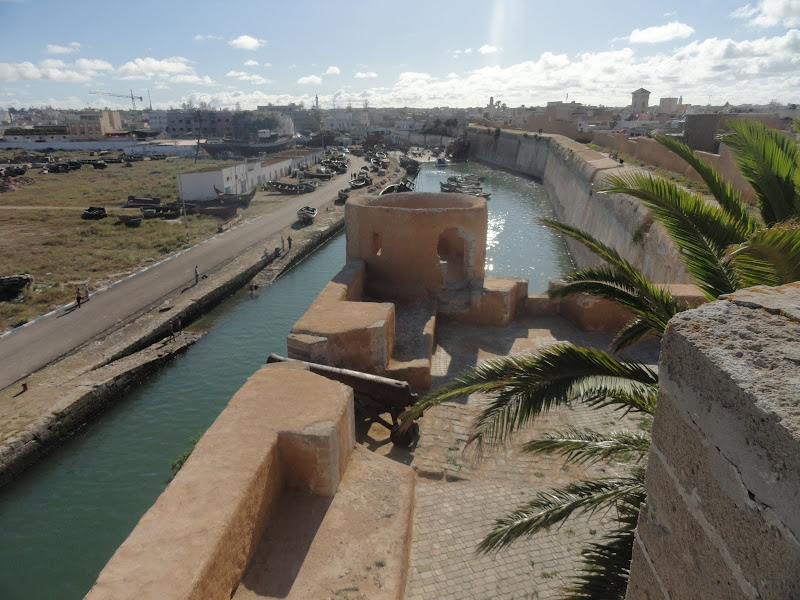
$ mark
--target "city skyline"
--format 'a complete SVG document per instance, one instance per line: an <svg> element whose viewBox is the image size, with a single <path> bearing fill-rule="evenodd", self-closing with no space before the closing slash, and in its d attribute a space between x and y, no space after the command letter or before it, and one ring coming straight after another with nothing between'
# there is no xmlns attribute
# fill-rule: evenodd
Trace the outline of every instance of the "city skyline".
<svg viewBox="0 0 800 600"><path fill-rule="evenodd" d="M681 97L690 105L800 102L800 0L723 1L675 2L669 12L642 9L638 3L624 2L605 7L589 1L547 6L513 0L482 2L403 3L357 2L346 6L312 2L303 8L250 2L161 3L139 2L135 9L84 2L71 3L69 11L58 3L0 0L0 16L6 24L4 56L0 66L0 108L50 105L57 108L131 108L130 99L92 95L93 90L144 97L139 107L148 106L148 90L154 108L178 107L185 102L206 102L215 107L253 109L258 105L302 102L310 108L317 94L323 109L364 106L385 107L485 106L490 96L512 107L564 100L607 106L629 106L632 91L642 86L652 92L651 105L661 97Z"/></svg>

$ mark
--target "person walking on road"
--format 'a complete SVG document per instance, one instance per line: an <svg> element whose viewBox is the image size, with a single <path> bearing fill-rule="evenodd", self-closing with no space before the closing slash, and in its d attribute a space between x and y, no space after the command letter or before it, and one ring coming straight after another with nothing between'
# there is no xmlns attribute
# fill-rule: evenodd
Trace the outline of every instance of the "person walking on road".
<svg viewBox="0 0 800 600"><path fill-rule="evenodd" d="M82 297L80 287L76 287L76 304L77 308L80 308L81 306Z"/></svg>
<svg viewBox="0 0 800 600"><path fill-rule="evenodd" d="M290 251L292 247L292 240L291 236L288 236L287 240L288 242L288 247Z"/></svg>
<svg viewBox="0 0 800 600"><path fill-rule="evenodd" d="M194 269L195 283L196 286L199 282L199 272L197 264Z"/></svg>

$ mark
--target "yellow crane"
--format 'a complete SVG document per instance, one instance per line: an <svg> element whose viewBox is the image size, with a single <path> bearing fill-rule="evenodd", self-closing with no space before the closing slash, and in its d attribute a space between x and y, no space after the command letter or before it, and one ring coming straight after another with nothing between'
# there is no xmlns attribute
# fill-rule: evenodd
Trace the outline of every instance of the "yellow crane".
<svg viewBox="0 0 800 600"><path fill-rule="evenodd" d="M121 94L108 92L94 91L89 93L95 95L109 96L121 98L130 98L132 103L132 110L136 111L136 107L135 100L137 99L143 102L143 97L134 95L131 88L130 94Z"/></svg>

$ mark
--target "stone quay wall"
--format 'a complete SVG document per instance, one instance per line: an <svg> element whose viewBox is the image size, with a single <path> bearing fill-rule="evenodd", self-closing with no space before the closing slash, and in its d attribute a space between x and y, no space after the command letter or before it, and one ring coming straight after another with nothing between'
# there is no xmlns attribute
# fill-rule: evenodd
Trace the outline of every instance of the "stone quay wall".
<svg viewBox="0 0 800 600"><path fill-rule="evenodd" d="M469 131L472 157L488 164L506 169L541 180L544 184L558 220L586 231L601 241L613 247L652 281L663 283L690 283L677 251L663 228L654 222L649 210L637 200L627 195L598 193L604 178L610 174L622 174L630 169L603 155L563 136L531 134L526 132L503 130L499 133L485 128L473 127ZM603 262L580 244L571 240L565 241L578 267L598 266Z"/></svg>
<svg viewBox="0 0 800 600"><path fill-rule="evenodd" d="M777 600L800 597L800 396L800 281L776 288L757 287L739 291L721 300L683 313L671 319L662 342L660 360L660 392L654 420L646 480L647 499L640 512L626 599L631 600L672 600L696 598Z"/></svg>

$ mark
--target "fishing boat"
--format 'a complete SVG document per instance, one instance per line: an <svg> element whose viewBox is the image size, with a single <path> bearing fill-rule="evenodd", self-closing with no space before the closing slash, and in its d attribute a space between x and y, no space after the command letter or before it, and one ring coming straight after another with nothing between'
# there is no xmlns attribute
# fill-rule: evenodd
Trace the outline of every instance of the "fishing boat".
<svg viewBox="0 0 800 600"><path fill-rule="evenodd" d="M90 206L82 212L82 219L89 220L99 220L108 217L105 207L94 207Z"/></svg>
<svg viewBox="0 0 800 600"><path fill-rule="evenodd" d="M302 178L321 179L319 180L327 181L332 178L332 174L328 172L313 172L307 171L302 173Z"/></svg>
<svg viewBox="0 0 800 600"><path fill-rule="evenodd" d="M198 207L197 210L198 214L214 216L225 219L233 218L237 214L238 207L234 205L228 206L206 206Z"/></svg>
<svg viewBox="0 0 800 600"><path fill-rule="evenodd" d="M415 183L409 180L404 181L400 182L386 186L380 193L379 195L385 195L393 193L400 193L414 191L415 187Z"/></svg>
<svg viewBox="0 0 800 600"><path fill-rule="evenodd" d="M187 215L192 215L196 213L197 208L197 204L193 203L184 203L175 201L162 205L166 208L172 210L176 210L182 213L185 208L185 210Z"/></svg>
<svg viewBox="0 0 800 600"><path fill-rule="evenodd" d="M445 158L443 157L438 157L435 166L438 168L446 168L447 166L447 162Z"/></svg>
<svg viewBox="0 0 800 600"><path fill-rule="evenodd" d="M283 194L297 194L313 192L316 188L316 185L310 182L301 182L297 184L290 184L277 181L269 181L267 185L271 188Z"/></svg>
<svg viewBox="0 0 800 600"><path fill-rule="evenodd" d="M122 208L136 208L149 207L156 206L161 204L161 199L157 198L149 197L144 197L128 195L127 203Z"/></svg>
<svg viewBox="0 0 800 600"><path fill-rule="evenodd" d="M317 214L317 209L309 206L305 206L297 210L297 216L298 220L305 224L309 224L312 223Z"/></svg>
<svg viewBox="0 0 800 600"><path fill-rule="evenodd" d="M107 164L106 162L102 160L97 160L99 161L94 161L90 164L96 169L105 169L107 168Z"/></svg>
<svg viewBox="0 0 800 600"><path fill-rule="evenodd" d="M140 226L142 222L143 218L144 217L139 217L124 221L124 225L127 227L135 228Z"/></svg>
<svg viewBox="0 0 800 600"><path fill-rule="evenodd" d="M141 214L118 214L118 218L121 223L126 224L137 219L139 220L143 219Z"/></svg>
<svg viewBox="0 0 800 600"><path fill-rule="evenodd" d="M244 208L248 207L256 192L256 186L250 192L243 194L233 194L220 191L214 186L215 194L216 192L218 198L223 205L235 205Z"/></svg>
<svg viewBox="0 0 800 600"><path fill-rule="evenodd" d="M363 174L368 174L369 172L369 167L365 166L361 166L363 167L360 167L359 172Z"/></svg>
<svg viewBox="0 0 800 600"><path fill-rule="evenodd" d="M341 200L345 201L349 198L350 192L348 189L343 189L338 191L338 198Z"/></svg>
<svg viewBox="0 0 800 600"><path fill-rule="evenodd" d="M365 187L372 184L372 178L366 175L363 175L353 180L349 183L351 189L357 189Z"/></svg>
<svg viewBox="0 0 800 600"><path fill-rule="evenodd" d="M30 286L33 280L32 276L25 274L20 275L0 276L0 299L8 299L16 297L22 290L25 286Z"/></svg>
<svg viewBox="0 0 800 600"><path fill-rule="evenodd" d="M166 207L153 207L151 208L141 208L143 218L146 219L160 218L167 219L175 219L181 216L181 210L170 209Z"/></svg>

